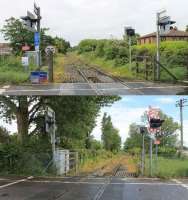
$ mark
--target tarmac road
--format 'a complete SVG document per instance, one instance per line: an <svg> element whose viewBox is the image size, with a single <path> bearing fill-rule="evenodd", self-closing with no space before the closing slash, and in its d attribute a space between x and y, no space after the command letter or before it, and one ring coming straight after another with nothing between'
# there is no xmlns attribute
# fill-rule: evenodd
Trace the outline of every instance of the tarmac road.
<svg viewBox="0 0 188 200"><path fill-rule="evenodd" d="M8 85L0 87L0 95L46 95L44 96L53 95L89 95L184 95L188 94L188 86L163 84L148 82L127 82L123 84L118 82L116 83L67 83L57 84L37 85L33 85L11 86Z"/></svg>
<svg viewBox="0 0 188 200"><path fill-rule="evenodd" d="M72 177L74 178L54 179L33 179L29 180L25 179L20 180L0 179L0 199L3 200L188 200L188 180L183 180L161 181L157 179L141 179L119 178L86 178Z"/></svg>

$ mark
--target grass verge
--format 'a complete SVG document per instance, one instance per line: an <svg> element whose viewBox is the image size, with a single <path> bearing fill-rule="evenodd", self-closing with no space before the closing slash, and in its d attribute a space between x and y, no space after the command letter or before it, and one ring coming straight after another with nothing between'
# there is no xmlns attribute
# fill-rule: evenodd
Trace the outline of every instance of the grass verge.
<svg viewBox="0 0 188 200"><path fill-rule="evenodd" d="M157 165L155 160L153 160L153 174L155 177L164 178L179 178L188 177L188 159L169 158L160 157L158 159ZM149 159L146 159L146 176L149 176Z"/></svg>

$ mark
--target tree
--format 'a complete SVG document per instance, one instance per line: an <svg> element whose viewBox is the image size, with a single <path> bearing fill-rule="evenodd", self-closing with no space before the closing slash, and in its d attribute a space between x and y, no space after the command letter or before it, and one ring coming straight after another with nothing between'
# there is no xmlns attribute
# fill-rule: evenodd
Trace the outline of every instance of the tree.
<svg viewBox="0 0 188 200"><path fill-rule="evenodd" d="M188 24L186 27L186 32L188 32Z"/></svg>
<svg viewBox="0 0 188 200"><path fill-rule="evenodd" d="M12 17L9 19L5 20L6 24L4 25L2 30L0 31L3 33L5 40L9 41L13 50L17 55L20 54L21 50L21 47L26 44L32 47L33 49L34 39L33 33L24 28L23 24L22 23L19 19L16 19Z"/></svg>
<svg viewBox="0 0 188 200"><path fill-rule="evenodd" d="M175 147L178 141L177 138L177 132L179 129L179 124L173 120L173 118L168 116L164 113L161 110L160 113L160 118L165 120L161 128L161 134L158 134L157 137L161 142L161 145L164 147ZM129 150L133 148L141 148L142 144L142 136L138 131L137 124L134 123L130 125L129 133L129 137L127 139L124 144L124 151ZM141 118L144 124L145 123L146 125L147 121L147 113L144 113L142 117ZM149 137L146 137L146 149L150 148L149 147Z"/></svg>
<svg viewBox="0 0 188 200"><path fill-rule="evenodd" d="M4 127L0 127L0 143L7 143L9 140L9 133Z"/></svg>
<svg viewBox="0 0 188 200"><path fill-rule="evenodd" d="M16 19L12 17L6 20L5 21L5 25L4 25L2 30L0 31L3 33L5 40L9 41L12 48L13 48L13 52L17 55L21 54L22 52L22 46L26 44L30 46L32 51L33 49L34 51L34 33L30 31L27 30L19 19ZM40 34L41 41L40 48L42 52L42 55L44 55L46 46L50 45L54 45L60 53L66 53L68 49L69 47L70 49L70 43L66 41L62 38L57 37L53 38L53 37L46 34L46 32L50 29L46 28L42 28Z"/></svg>
<svg viewBox="0 0 188 200"><path fill-rule="evenodd" d="M129 136L125 142L124 145L124 149L125 151L135 148L141 148L142 144L142 136L139 132L137 127L138 127L136 123L134 123L130 125L129 130ZM148 143L148 138L147 141L146 143ZM148 146L147 144L146 146Z"/></svg>
<svg viewBox="0 0 188 200"><path fill-rule="evenodd" d="M16 120L18 129L17 131L18 135L18 138L21 143L28 141L30 137L35 135L40 136L44 135L44 114L45 106L50 106L56 113L56 118L59 136L61 137L61 143L62 147L67 148L81 147L85 148L86 146L87 137L89 136L95 126L95 120L101 107L105 105L111 105L115 101L120 99L117 97L57 97L25 97L27 96L8 97L0 96L0 109L1 111L0 116L8 122L10 123L14 120Z"/></svg>
<svg viewBox="0 0 188 200"><path fill-rule="evenodd" d="M103 144L105 149L109 151L119 151L121 147L121 137L119 135L119 131L115 128L114 127L112 123L111 118L110 116L107 116L106 112L103 117L102 124L102 138Z"/></svg>
<svg viewBox="0 0 188 200"><path fill-rule="evenodd" d="M38 130L34 129L33 131L29 132L29 128L30 129L32 125L36 125L37 120L40 109L44 106L43 98L37 97L29 97L25 96L9 97L1 96L0 99L0 108L1 112L0 116L6 120L6 122L12 123L12 120L16 120L17 124L18 140L22 143L27 140L29 135L33 135Z"/></svg>

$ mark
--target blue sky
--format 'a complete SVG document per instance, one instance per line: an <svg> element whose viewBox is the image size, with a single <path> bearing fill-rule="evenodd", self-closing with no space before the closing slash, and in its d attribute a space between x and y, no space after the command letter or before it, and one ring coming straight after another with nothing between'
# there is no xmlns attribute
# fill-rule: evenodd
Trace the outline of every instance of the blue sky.
<svg viewBox="0 0 188 200"><path fill-rule="evenodd" d="M147 110L149 106L160 108L163 112L170 116L174 118L175 121L179 122L179 108L175 107L176 101L180 100L180 98L187 98L188 100L188 96L183 97L173 96L125 96L127 97L122 97L121 101L117 102L110 107L102 108L100 115L97 120L97 125L92 134L94 135L96 139L100 140L101 136L101 122L104 112L107 112L112 117L112 121L114 125L117 129L119 129L123 142L125 141L128 136L129 129L129 125L132 123L136 122L137 123L141 123L140 117L141 117L143 113ZM188 145L188 107L184 107L184 128L185 144Z"/></svg>

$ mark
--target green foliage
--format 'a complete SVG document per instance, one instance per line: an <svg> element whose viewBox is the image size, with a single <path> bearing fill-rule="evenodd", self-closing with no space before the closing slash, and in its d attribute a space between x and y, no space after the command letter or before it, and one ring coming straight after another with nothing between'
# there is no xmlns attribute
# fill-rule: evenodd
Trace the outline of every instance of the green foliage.
<svg viewBox="0 0 188 200"><path fill-rule="evenodd" d="M58 129L57 132L61 138L61 142L60 146L63 148L74 149L85 148L89 141L88 140L92 131L95 126L95 121L97 117L101 107L106 105L110 105L114 102L119 100L119 97L82 97L76 96L68 97L64 96L60 97L28 97L24 96L6 97L2 96L0 99L0 107L1 111L0 116L4 119L11 123L16 118L18 130L16 131L19 137L21 142L25 143L25 136L27 140L33 135L48 137L45 133L44 126L44 110L46 105L49 105L56 113L56 121ZM33 131L27 130L31 127L37 128Z"/></svg>
<svg viewBox="0 0 188 200"><path fill-rule="evenodd" d="M26 44L30 46L32 51L33 49L34 51L34 33L27 30L19 19L16 19L12 17L11 18L6 20L2 30L0 31L3 33L5 40L9 41L13 49L13 53L17 55L21 55L22 53L22 46ZM55 38L46 34L46 32L50 29L44 28L42 28L40 33L41 43L40 50L41 48L42 54L43 55L44 55L46 46L50 45L54 45L57 49L59 53L66 53L67 51L70 47L70 43L66 41L62 38L60 38L56 36Z"/></svg>
<svg viewBox="0 0 188 200"><path fill-rule="evenodd" d="M17 84L21 83L26 82L29 80L29 72L25 72L24 69L24 68L21 64L21 57L17 56L10 55L12 56L0 56L0 83L6 84L7 83ZM29 67L29 71L35 69L35 66L31 63Z"/></svg>
<svg viewBox="0 0 188 200"><path fill-rule="evenodd" d="M119 131L115 128L114 128L112 123L111 118L110 116L107 116L106 112L103 117L102 126L102 139L104 147L107 151L113 151L111 152L119 151L121 148L121 138L119 134Z"/></svg>
<svg viewBox="0 0 188 200"><path fill-rule="evenodd" d="M4 127L0 127L0 143L7 143L9 140L9 133Z"/></svg>
<svg viewBox="0 0 188 200"><path fill-rule="evenodd" d="M30 175L40 175L44 174L44 170L50 161L51 159L51 145L49 142L41 140L35 137L31 138L28 142L29 143L23 145L17 142L15 136L10 136L9 138L9 142L5 144L5 143L0 144L0 173L3 173L3 175L9 174Z"/></svg>
<svg viewBox="0 0 188 200"><path fill-rule="evenodd" d="M176 132L179 130L179 124L176 122L175 122L173 118L168 116L164 113L161 110L160 115L161 119L164 119L165 121L162 126L161 129L161 133L163 134L157 134L156 136L161 142L160 149L161 147L161 154L164 150L169 154L177 151L176 148L178 140ZM124 145L124 150L127 151L128 151L134 148L142 148L142 136L138 131L137 124L134 123L130 125L129 136L125 142ZM149 147L149 137L145 136L145 141L146 151L148 151ZM145 112L141 118L141 120L144 122L142 123L147 123L147 115Z"/></svg>
<svg viewBox="0 0 188 200"><path fill-rule="evenodd" d="M78 46L78 52L81 54L89 52L94 52L95 55L99 57L102 57L107 60L115 60L115 66L120 65L128 63L128 57L129 55L128 46L126 42L122 40L82 40Z"/></svg>
<svg viewBox="0 0 188 200"><path fill-rule="evenodd" d="M95 51L95 50L97 46L97 40L86 39L86 40L81 41L78 47L78 51L81 55L81 53Z"/></svg>
<svg viewBox="0 0 188 200"><path fill-rule="evenodd" d="M77 47L79 53L88 56L88 54L95 56L95 60L102 59L107 63L112 61L113 65L113 68L121 66L123 68L128 68L129 61L129 49L127 41L125 40L83 40ZM188 53L188 41L165 41L161 43L160 51L161 53L161 63L167 68L174 74L175 74L178 79L185 79L187 75ZM133 65L136 60L137 55L138 57L148 56L150 57L150 61L152 64L153 59L156 55L156 44L150 44L138 45L134 44L136 45L132 47L133 61ZM172 80L166 72L162 70L161 75L161 80ZM140 71L144 72L145 68L142 67L144 61L139 61L140 65ZM134 65L131 70L135 70L135 66ZM127 69L128 73L132 73ZM145 78L140 76L141 79Z"/></svg>
<svg viewBox="0 0 188 200"><path fill-rule="evenodd" d="M25 29L22 23L19 19L16 19L12 17L9 19L8 19L5 21L6 23L1 31L3 33L5 40L6 40L10 41L11 45L13 48L13 50L17 55L20 54L21 50L21 47L26 44L31 45L29 46L33 47L34 41L33 33Z"/></svg>

